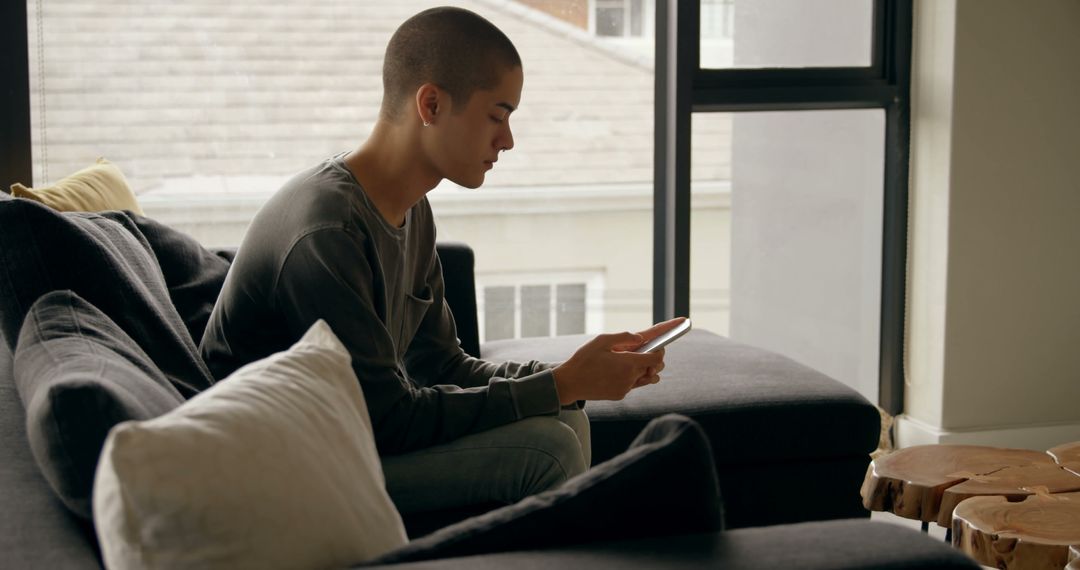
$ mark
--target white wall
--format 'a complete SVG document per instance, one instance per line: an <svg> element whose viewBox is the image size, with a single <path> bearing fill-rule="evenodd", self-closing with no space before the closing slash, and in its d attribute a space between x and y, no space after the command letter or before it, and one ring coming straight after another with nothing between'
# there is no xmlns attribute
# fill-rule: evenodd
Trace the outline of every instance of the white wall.
<svg viewBox="0 0 1080 570"><path fill-rule="evenodd" d="M1027 4L1002 0L923 0L916 3L913 102L912 205L911 236L907 417L900 422L900 445L937 441L983 443L1041 449L1080 437L1080 140L1080 119L1075 98L1080 91L1080 4L1074 0L1046 0Z"/></svg>

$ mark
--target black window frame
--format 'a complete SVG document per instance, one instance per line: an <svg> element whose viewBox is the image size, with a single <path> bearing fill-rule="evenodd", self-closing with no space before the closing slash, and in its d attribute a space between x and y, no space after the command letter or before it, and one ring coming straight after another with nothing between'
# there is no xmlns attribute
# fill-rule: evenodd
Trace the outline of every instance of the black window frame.
<svg viewBox="0 0 1080 570"><path fill-rule="evenodd" d="M690 173L691 119L693 113L710 112L784 111L882 108L885 112L884 202L879 380L879 405L892 416L903 412L904 367L903 350L906 287L912 0L874 0L871 65L862 67L711 69L700 67L700 1L656 0L654 194L653 315L655 322L677 316L690 316L690 233L691 191Z"/></svg>

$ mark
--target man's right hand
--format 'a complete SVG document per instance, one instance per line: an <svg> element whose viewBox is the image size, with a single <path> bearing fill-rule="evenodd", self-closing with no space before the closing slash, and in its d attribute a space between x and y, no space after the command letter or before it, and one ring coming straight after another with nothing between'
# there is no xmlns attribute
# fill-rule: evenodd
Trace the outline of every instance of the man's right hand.
<svg viewBox="0 0 1080 570"><path fill-rule="evenodd" d="M640 334L625 332L599 335L579 348L570 359L553 369L553 374L561 405L567 405L579 400L622 400L632 388L657 382L658 375L664 366L664 350L643 354L629 351L646 341Z"/></svg>

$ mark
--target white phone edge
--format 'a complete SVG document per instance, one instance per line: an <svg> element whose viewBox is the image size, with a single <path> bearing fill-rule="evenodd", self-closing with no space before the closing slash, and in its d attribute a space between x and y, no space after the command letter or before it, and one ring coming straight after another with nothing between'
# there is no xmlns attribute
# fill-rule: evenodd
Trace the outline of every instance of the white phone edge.
<svg viewBox="0 0 1080 570"><path fill-rule="evenodd" d="M653 352L670 344L691 330L692 326L692 321L688 318L674 328L649 342L644 345L634 352L645 353Z"/></svg>

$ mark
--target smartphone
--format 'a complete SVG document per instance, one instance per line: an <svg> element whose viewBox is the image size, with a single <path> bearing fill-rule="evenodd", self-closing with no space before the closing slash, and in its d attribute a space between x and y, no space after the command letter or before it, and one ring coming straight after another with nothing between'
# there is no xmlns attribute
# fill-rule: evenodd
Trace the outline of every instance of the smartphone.
<svg viewBox="0 0 1080 570"><path fill-rule="evenodd" d="M650 353L664 347L682 336L690 330L692 326L690 319L686 319L680 324L643 345L634 351L638 353Z"/></svg>

